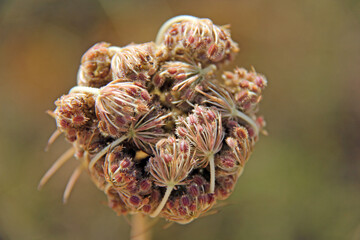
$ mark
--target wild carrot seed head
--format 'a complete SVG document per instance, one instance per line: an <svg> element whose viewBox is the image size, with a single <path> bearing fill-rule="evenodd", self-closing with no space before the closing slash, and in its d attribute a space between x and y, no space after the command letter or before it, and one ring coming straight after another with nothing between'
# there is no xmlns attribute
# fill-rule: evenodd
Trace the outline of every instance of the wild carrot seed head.
<svg viewBox="0 0 360 240"><path fill-rule="evenodd" d="M212 206L216 203L216 198L215 200L214 194L208 194L205 185L207 181L200 176L195 175L195 176L187 182L189 186L186 190L183 195L176 195L171 198L160 215L164 217L169 220L184 224L188 223L199 217L203 214L210 210Z"/></svg>
<svg viewBox="0 0 360 240"><path fill-rule="evenodd" d="M86 93L70 93L59 98L55 103L57 107L53 113L60 131L65 132L66 137L70 142L74 142L80 134L83 138L88 135L87 132L88 130L93 128L96 124L96 120L94 118L94 100L93 96Z"/></svg>
<svg viewBox="0 0 360 240"><path fill-rule="evenodd" d="M173 59L183 61L190 58L205 65L212 64L216 64L229 62L239 50L236 43L232 41L229 30L225 27L220 27L216 25L209 19L203 19L195 18L190 20L188 19L171 25L165 34L164 41L165 46L170 49L169 54Z"/></svg>
<svg viewBox="0 0 360 240"><path fill-rule="evenodd" d="M197 167L206 167L208 163L208 157L217 153L221 149L224 136L224 132L222 127L221 116L217 110L203 107L201 106L195 106L192 114L185 118L180 117L177 121L177 133L179 137L183 137L189 141L193 148L197 157Z"/></svg>
<svg viewBox="0 0 360 240"><path fill-rule="evenodd" d="M115 54L112 59L112 63L111 65L112 69L113 79L129 79L133 81L138 81L144 84L149 81L151 77L156 71L158 67L158 60L155 56L156 51L157 47L152 41L148 43L140 44L131 44L122 48L118 48L114 50Z"/></svg>
<svg viewBox="0 0 360 240"><path fill-rule="evenodd" d="M116 81L100 89L100 92L96 100L96 113L100 123L100 129L105 135L109 135L117 138L128 131L128 127L137 117L141 117L149 111L148 105L150 102L149 92L145 89L132 82L118 82Z"/></svg>
<svg viewBox="0 0 360 240"><path fill-rule="evenodd" d="M195 163L195 159L191 154L190 147L189 143L185 140L179 141L172 137L168 137L170 138L160 140L156 145L156 149L154 151L154 157L149 158L149 164L148 168L151 175L156 185L164 187L169 186L173 186L185 184L185 179L187 178L194 167Z"/></svg>
<svg viewBox="0 0 360 240"><path fill-rule="evenodd" d="M264 133L265 120L257 115L262 93L267 84L265 77L253 69L249 72L242 68L223 72L223 67L232 60L239 50L236 43L232 41L228 26L216 26L210 19L201 19L190 16L178 16L166 22L160 30L155 43L133 44L123 47L111 46L107 43L97 43L83 55L77 81L78 86L71 89L69 94L62 96L56 103L56 110L49 114L56 119L58 129L49 140L50 144L62 131L73 146L56 162L55 166L68 159L70 155L75 154L89 170L90 176L97 187L107 195L109 206L119 214L145 213L153 217L159 216L183 224L188 223L208 212L219 199L226 199L232 193L257 140L260 132ZM222 78L217 77L222 73Z"/></svg>
<svg viewBox="0 0 360 240"><path fill-rule="evenodd" d="M265 77L258 73L257 74L253 68L250 72L243 68L235 68L233 72L225 71L222 76L226 87L226 90L234 94L234 98L236 102L237 106L245 112L250 113L256 113L258 110L258 104L260 101L262 92L267 85L267 81Z"/></svg>

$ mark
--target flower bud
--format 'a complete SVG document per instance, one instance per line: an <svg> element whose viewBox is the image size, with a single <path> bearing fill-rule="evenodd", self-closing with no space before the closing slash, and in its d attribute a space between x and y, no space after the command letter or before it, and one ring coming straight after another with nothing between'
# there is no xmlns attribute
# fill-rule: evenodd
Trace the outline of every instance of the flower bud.
<svg viewBox="0 0 360 240"><path fill-rule="evenodd" d="M110 44L104 42L100 42L91 47L83 56L81 60L81 64L78 72L77 83L80 86L96 87L97 88L101 87L112 81L111 68L111 60L112 56L109 50Z"/></svg>
<svg viewBox="0 0 360 240"><path fill-rule="evenodd" d="M206 65L214 63L225 63L230 59L234 58L234 56L239 50L236 43L232 41L229 30L227 28L214 25L210 19L204 19L195 18L189 19L175 23L168 28L164 35L164 40L163 42L169 50L169 55L176 60L183 60L185 56L189 56L196 61Z"/></svg>

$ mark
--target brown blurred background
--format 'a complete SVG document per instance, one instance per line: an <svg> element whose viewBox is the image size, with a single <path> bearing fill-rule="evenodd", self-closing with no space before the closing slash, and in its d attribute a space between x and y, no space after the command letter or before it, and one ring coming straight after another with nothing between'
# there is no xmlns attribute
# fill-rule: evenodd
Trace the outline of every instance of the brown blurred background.
<svg viewBox="0 0 360 240"><path fill-rule="evenodd" d="M305 239L360 239L360 69L360 2L356 0L255 0L251 1L219 0L196 1L192 0L174 1L56 0L0 1L0 239L128 239L130 227L125 218L116 216L105 204L105 195L96 189L85 173L81 176L67 205L62 204L62 192L77 161L72 160L53 177L41 192L36 189L40 178L61 153L70 146L61 137L47 153L43 151L48 138L55 128L55 121L45 114L46 109L54 109L53 102L75 84L77 70L81 55L96 42L105 41L121 46L133 42L139 43L153 40L162 23L175 15L186 14L210 18L218 25L231 23L233 39L238 42L241 49L234 65L250 68L253 64L257 71L265 74L269 81L261 106L261 112L266 118L270 135L261 137L233 195L216 214L199 219L185 226L175 224L164 230L165 222L160 221L154 228L154 239L248 239L300 240Z"/></svg>

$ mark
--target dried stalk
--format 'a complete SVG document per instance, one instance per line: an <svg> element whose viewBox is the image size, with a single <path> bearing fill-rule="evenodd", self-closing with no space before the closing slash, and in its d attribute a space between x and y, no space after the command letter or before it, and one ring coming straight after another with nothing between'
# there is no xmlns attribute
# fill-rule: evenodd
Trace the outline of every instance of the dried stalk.
<svg viewBox="0 0 360 240"><path fill-rule="evenodd" d="M131 232L130 239L133 240L151 240L151 233L148 227L147 220L148 220L146 216L141 213L137 213L132 216L131 225Z"/></svg>

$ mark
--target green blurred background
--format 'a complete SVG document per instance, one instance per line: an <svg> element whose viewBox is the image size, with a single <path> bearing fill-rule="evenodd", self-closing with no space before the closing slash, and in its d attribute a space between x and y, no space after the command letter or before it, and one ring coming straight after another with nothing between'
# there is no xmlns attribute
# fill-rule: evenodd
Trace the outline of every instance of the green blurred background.
<svg viewBox="0 0 360 240"><path fill-rule="evenodd" d="M153 229L154 239L251 239L299 239L360 239L360 56L360 1L354 0L249 0L245 1L217 0L197 1L193 0L171 1L59 0L1 1L0 7L0 239L128 239L130 227L126 219L115 215L106 205L105 195L96 188L85 173L81 176L67 205L62 204L62 194L68 178L77 163L74 159L58 172L41 191L37 191L37 184L44 173L69 144L62 139L56 141L48 153L43 151L48 138L55 129L55 121L45 114L46 109L54 109L53 102L75 84L77 70L81 55L96 42L105 41L121 46L133 42L139 43L153 40L162 23L175 15L186 14L210 18L218 25L231 23L233 39L238 42L241 49L234 65L250 68L253 64L257 71L265 74L269 81L261 106L261 112L267 120L269 136L262 136L233 194L216 213L184 226L175 224L164 230L165 222L160 221Z"/></svg>

